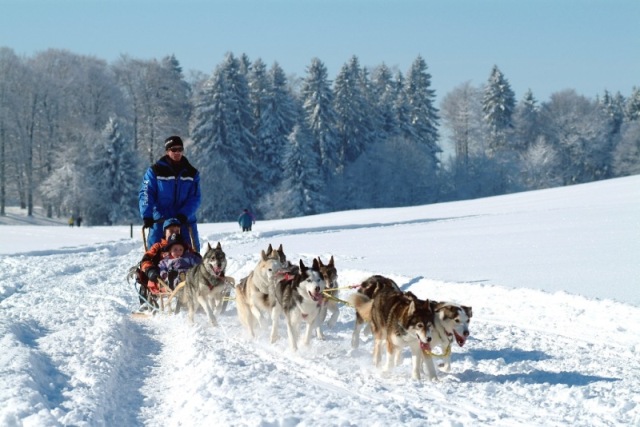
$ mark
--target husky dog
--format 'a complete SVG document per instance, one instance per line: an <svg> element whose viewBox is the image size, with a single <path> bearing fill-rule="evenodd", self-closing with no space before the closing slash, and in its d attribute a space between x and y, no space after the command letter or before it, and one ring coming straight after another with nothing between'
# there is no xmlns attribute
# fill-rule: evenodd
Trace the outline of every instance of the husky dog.
<svg viewBox="0 0 640 427"><path fill-rule="evenodd" d="M176 314L180 310L180 304L186 303L190 322L194 323L194 316L199 304L207 314L212 325L217 327L217 321L214 314L214 308L218 315L223 311L225 305L223 300L235 282L233 278L224 276L227 262L225 253L222 249L220 241L214 249L208 244L202 262L188 270L184 281L179 284L171 295L170 299L178 293L178 302L176 306Z"/></svg>
<svg viewBox="0 0 640 427"><path fill-rule="evenodd" d="M443 358L443 369L448 373L450 369L450 358L451 345L454 339L461 348L464 345L469 335L469 325L472 314L472 307L465 306L447 302L439 302L431 301L431 308L434 313L434 325L431 346L441 348L441 355L433 354L429 351L423 352L424 364L430 379L433 380L437 379L435 366L433 361L433 357Z"/></svg>
<svg viewBox="0 0 640 427"><path fill-rule="evenodd" d="M317 323L316 334L318 339L325 339L322 330L322 324L326 318L328 311L331 311L332 314L328 322L328 326L333 329L339 316L339 307L335 300L328 298L323 300L323 302ZM333 255L325 266L319 256L317 259L319 270L325 282L325 290L338 288L338 277L337 270L335 267ZM338 291L334 290L328 295L338 298Z"/></svg>
<svg viewBox="0 0 640 427"><path fill-rule="evenodd" d="M255 337L255 326L256 322L261 326L261 319L268 316L274 309L276 302L274 294L275 283L287 264L286 257L281 244L277 250L273 250L271 243L266 252L261 250L261 257L258 263L254 269L247 277L243 278L236 287L236 303L240 320L247 328L254 339Z"/></svg>
<svg viewBox="0 0 640 427"><path fill-rule="evenodd" d="M361 283L357 292L364 295L370 299L374 299L379 293L384 293L389 292L398 293L402 292L396 283L392 280L386 277L379 275L373 275ZM360 333L362 326L365 321L356 310L356 319L352 336L352 348L358 348L360 339Z"/></svg>
<svg viewBox="0 0 640 427"><path fill-rule="evenodd" d="M279 281L275 287L275 295L277 303L273 312L273 326L271 339L273 343L278 337L277 333L279 314L283 313L286 319L289 342L292 351L297 351L298 335L301 321L305 321L307 325L303 342L305 346L309 344L313 328L319 318L323 305L323 292L325 288L325 280L321 274L318 259L314 259L311 267L306 267L301 259L297 273L291 277L287 277Z"/></svg>
<svg viewBox="0 0 640 427"><path fill-rule="evenodd" d="M412 379L420 380L422 356L423 350L430 351L431 331L433 327L434 315L429 302L420 300L410 292L380 292L372 300L363 294L358 293L352 294L351 300L356 310L363 320L371 323L371 327L375 338L373 356L375 366L379 367L380 363L382 345L386 342L387 348L387 362L385 370L390 370L400 362L401 350L407 346L411 349L412 357Z"/></svg>

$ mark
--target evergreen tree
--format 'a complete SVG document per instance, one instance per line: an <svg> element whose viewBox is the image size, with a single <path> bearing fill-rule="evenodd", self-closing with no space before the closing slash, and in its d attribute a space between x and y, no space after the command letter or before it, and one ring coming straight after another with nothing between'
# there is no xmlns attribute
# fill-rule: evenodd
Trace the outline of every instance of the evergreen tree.
<svg viewBox="0 0 640 427"><path fill-rule="evenodd" d="M415 140L416 136L414 127L412 126L411 109L407 93L405 90L405 79L402 73L398 72L396 75L396 79L394 103L393 109L395 114L398 134L402 137L409 140Z"/></svg>
<svg viewBox="0 0 640 427"><path fill-rule="evenodd" d="M193 143L193 161L203 176L208 175L215 176L216 172L213 168L212 159L217 158L227 165L230 174L236 177L240 185L233 190L239 200L244 200L243 206L251 205L254 196L255 180L255 169L251 160L255 139L252 132L253 121L247 81L240 72L240 62L229 53L224 63L217 67L211 79L202 88L196 99L191 135ZM204 199L202 209L212 213L217 211L215 206L205 206Z"/></svg>
<svg viewBox="0 0 640 427"><path fill-rule="evenodd" d="M338 171L344 170L345 165L354 162L370 143L369 139L372 133L370 118L370 109L365 96L364 78L357 57L353 56L349 62L343 66L336 78L334 85L334 109L336 113L336 125L339 147Z"/></svg>
<svg viewBox="0 0 640 427"><path fill-rule="evenodd" d="M608 120L610 127L610 136L612 139L619 135L621 127L625 117L625 101L622 95L618 92L613 97L606 89L603 96L599 102L600 106Z"/></svg>
<svg viewBox="0 0 640 427"><path fill-rule="evenodd" d="M374 122L376 130L376 139L385 139L399 135L398 124L398 117L395 113L394 106L397 94L396 85L390 69L384 64L376 68L372 74L372 95L369 101L375 112Z"/></svg>
<svg viewBox="0 0 640 427"><path fill-rule="evenodd" d="M255 94L251 96L255 99L254 104L260 107L253 107L259 125L256 131L257 140L254 155L258 176L257 181L263 184L263 193L268 193L275 189L278 183L282 180L283 166L283 154L288 143L288 137L296 120L297 113L294 100L287 87L288 83L283 71L276 62L272 67L262 83L252 86L252 93L258 86L261 96ZM254 74L260 69L260 65L254 64Z"/></svg>
<svg viewBox="0 0 640 427"><path fill-rule="evenodd" d="M111 118L100 136L94 149L89 153L89 157L86 167L86 178L85 189L82 193L84 218L87 223L95 225L102 224L110 225L127 223L132 221L138 217L137 196L139 185L139 177L132 172L137 170L136 157L130 142L126 140L120 131L118 122Z"/></svg>
<svg viewBox="0 0 640 427"><path fill-rule="evenodd" d="M439 122L438 109L434 106L435 96L435 92L431 87L431 76L427 71L427 64L421 56L418 56L412 65L406 79L405 86L405 90L409 107L409 122L413 130L412 134L415 142L424 147L425 151L431 154L434 165L438 163L436 154L442 151L438 144L439 135L438 130Z"/></svg>
<svg viewBox="0 0 640 427"><path fill-rule="evenodd" d="M514 129L513 147L520 152L527 150L537 140L539 133L539 124L538 117L539 109L535 98L530 90L528 90L521 101L516 107L513 119Z"/></svg>
<svg viewBox="0 0 640 427"><path fill-rule="evenodd" d="M626 118L630 121L640 120L640 87L634 87L631 95L627 100L625 111L626 115Z"/></svg>
<svg viewBox="0 0 640 427"><path fill-rule="evenodd" d="M315 57L307 70L307 75L302 84L301 93L304 115L304 121L310 130L313 149L320 158L322 172L326 179L337 172L340 163L339 158L338 138L335 130L336 124L336 116L333 106L333 94L325 65Z"/></svg>
<svg viewBox="0 0 640 427"><path fill-rule="evenodd" d="M515 96L508 81L495 64L484 90L483 104L484 119L489 131L489 153L492 154L499 150L507 148L508 134L512 128L513 124L512 120L515 106Z"/></svg>
<svg viewBox="0 0 640 427"><path fill-rule="evenodd" d="M624 123L621 129L621 139L614 152L613 160L613 164L615 176L624 176L640 174L640 120L636 120Z"/></svg>
<svg viewBox="0 0 640 427"><path fill-rule="evenodd" d="M323 182L319 172L320 160L317 154L312 147L312 138L309 131L302 126L295 125L289 137L289 143L284 161L285 167L285 176L279 190L268 196L261 207L268 218L278 218L311 215L326 212L327 208L326 196L322 192Z"/></svg>

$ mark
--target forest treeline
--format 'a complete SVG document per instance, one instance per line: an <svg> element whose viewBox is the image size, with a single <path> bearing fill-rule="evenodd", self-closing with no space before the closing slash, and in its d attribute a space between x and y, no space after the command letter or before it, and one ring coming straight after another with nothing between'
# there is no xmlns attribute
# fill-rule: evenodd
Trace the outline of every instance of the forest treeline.
<svg viewBox="0 0 640 427"><path fill-rule="evenodd" d="M34 206L44 206L49 216L81 215L89 225L138 223L138 192L144 170L162 155L164 138L179 134L185 141L185 156L200 170L202 191L200 222L233 221L244 207L254 210L264 220L352 209L406 206L473 198L582 183L640 173L640 88L634 87L630 94L604 92L593 100L566 88L540 103L530 90L517 100L506 76L494 65L485 83L477 87L466 81L442 96L438 106L426 61L419 55L406 71L384 65L363 68L355 55L347 61L332 81L322 60L314 58L303 76L288 75L280 66L229 53L210 75L195 71L186 76L176 56L143 61L124 55L112 63L93 57L52 49L27 57L17 56L10 47L0 48L0 215L5 215L5 206L18 204L32 214Z"/></svg>

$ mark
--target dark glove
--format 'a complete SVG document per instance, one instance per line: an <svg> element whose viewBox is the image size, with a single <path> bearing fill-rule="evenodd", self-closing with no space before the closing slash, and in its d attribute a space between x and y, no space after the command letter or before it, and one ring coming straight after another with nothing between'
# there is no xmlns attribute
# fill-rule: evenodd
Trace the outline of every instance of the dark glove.
<svg viewBox="0 0 640 427"><path fill-rule="evenodd" d="M181 223L182 225L186 225L188 222L188 221L187 217L183 214L177 214L176 217Z"/></svg>
<svg viewBox="0 0 640 427"><path fill-rule="evenodd" d="M154 224L154 222L153 218L143 218L144 228L152 228Z"/></svg>
<svg viewBox="0 0 640 427"><path fill-rule="evenodd" d="M147 278L151 281L156 282L159 276L159 269L156 267L150 267L146 272Z"/></svg>

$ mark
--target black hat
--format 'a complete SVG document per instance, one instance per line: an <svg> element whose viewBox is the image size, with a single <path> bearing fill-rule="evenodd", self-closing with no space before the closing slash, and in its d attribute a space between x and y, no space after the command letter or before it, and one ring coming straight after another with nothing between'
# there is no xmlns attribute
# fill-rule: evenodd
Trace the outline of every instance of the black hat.
<svg viewBox="0 0 640 427"><path fill-rule="evenodd" d="M182 139L178 136L169 136L165 141L165 150L169 150L171 148L175 146L178 146L183 147L183 143Z"/></svg>
<svg viewBox="0 0 640 427"><path fill-rule="evenodd" d="M168 237L167 244L164 250L169 251L173 245L179 244L182 245L185 249L186 251L186 245L180 234L173 233L169 238Z"/></svg>

